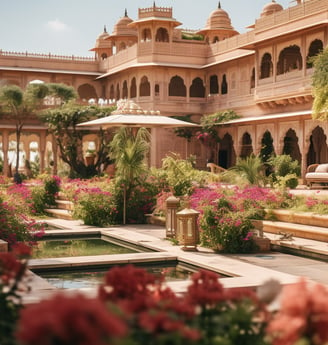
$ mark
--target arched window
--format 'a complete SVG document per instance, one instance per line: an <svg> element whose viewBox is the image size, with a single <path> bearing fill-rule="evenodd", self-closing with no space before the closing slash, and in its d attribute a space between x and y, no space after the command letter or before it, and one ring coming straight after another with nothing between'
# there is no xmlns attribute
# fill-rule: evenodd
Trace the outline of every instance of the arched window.
<svg viewBox="0 0 328 345"><path fill-rule="evenodd" d="M318 164L327 162L328 158L328 148L326 142L327 137L322 127L318 126L314 128L310 137L310 144L309 149L307 155L307 165L312 165L310 164L318 163Z"/></svg>
<svg viewBox="0 0 328 345"><path fill-rule="evenodd" d="M80 99L86 99L95 98L97 99L98 97L95 89L94 86L86 83L78 87L78 94Z"/></svg>
<svg viewBox="0 0 328 345"><path fill-rule="evenodd" d="M216 36L214 37L212 42L215 43L219 41L219 38L220 37Z"/></svg>
<svg viewBox="0 0 328 345"><path fill-rule="evenodd" d="M108 58L106 57L108 57L106 53L102 53L104 54L101 54L101 59L104 60Z"/></svg>
<svg viewBox="0 0 328 345"><path fill-rule="evenodd" d="M123 99L127 99L128 97L128 89L127 82L126 79L123 83L122 93L122 97Z"/></svg>
<svg viewBox="0 0 328 345"><path fill-rule="evenodd" d="M116 98L118 101L121 97L120 96L120 89L119 84L117 84L116 89Z"/></svg>
<svg viewBox="0 0 328 345"><path fill-rule="evenodd" d="M190 87L189 94L190 92L190 97L205 97L205 88L203 84L203 82L201 78L197 77L192 81L192 85Z"/></svg>
<svg viewBox="0 0 328 345"><path fill-rule="evenodd" d="M267 162L274 154L273 139L271 134L270 131L267 130L263 135L261 142L261 149L259 155L260 159L261 157L262 162Z"/></svg>
<svg viewBox="0 0 328 345"><path fill-rule="evenodd" d="M242 145L240 157L243 158L249 157L253 152L252 141L250 134L247 132L246 131L243 135L242 140Z"/></svg>
<svg viewBox="0 0 328 345"><path fill-rule="evenodd" d="M110 87L110 90L109 99L113 100L114 98L115 100L115 95L114 86L113 83Z"/></svg>
<svg viewBox="0 0 328 345"><path fill-rule="evenodd" d="M158 29L156 35L156 41L159 42L169 42L169 36L168 32L166 28L161 27L161 28Z"/></svg>
<svg viewBox="0 0 328 345"><path fill-rule="evenodd" d="M252 69L251 78L250 85L251 89L255 87L255 68Z"/></svg>
<svg viewBox="0 0 328 345"><path fill-rule="evenodd" d="M210 78L210 94L218 94L219 92L219 86L218 79L217 75L211 75Z"/></svg>
<svg viewBox="0 0 328 345"><path fill-rule="evenodd" d="M309 50L307 57L307 68L312 68L313 66L313 62L310 60L309 59L319 54L323 49L323 43L321 40L317 39L313 41L312 41L310 45Z"/></svg>
<svg viewBox="0 0 328 345"><path fill-rule="evenodd" d="M141 36L141 42L146 42L151 41L151 30L148 28L144 28L146 29L143 29Z"/></svg>
<svg viewBox="0 0 328 345"><path fill-rule="evenodd" d="M283 154L290 155L293 160L296 160L301 164L302 157L299 146L298 142L298 138L296 133L295 130L290 128L287 132L284 138Z"/></svg>
<svg viewBox="0 0 328 345"><path fill-rule="evenodd" d="M132 98L136 98L137 96L136 78L134 76L131 81L130 92L130 97Z"/></svg>
<svg viewBox="0 0 328 345"><path fill-rule="evenodd" d="M223 94L227 94L228 92L228 85L226 75L225 73L222 77L221 88L221 92L222 96Z"/></svg>
<svg viewBox="0 0 328 345"><path fill-rule="evenodd" d="M232 166L236 163L236 155L235 153L233 140L230 134L226 133L220 142L218 156L218 165L226 169L230 168Z"/></svg>
<svg viewBox="0 0 328 345"><path fill-rule="evenodd" d="M260 79L262 79L270 77L273 75L273 67L272 58L271 54L267 53L265 53L262 58L261 62L260 73Z"/></svg>
<svg viewBox="0 0 328 345"><path fill-rule="evenodd" d="M141 79L141 80L139 88L139 95L142 97L146 96L150 96L150 84L147 77L145 76L144 75Z"/></svg>
<svg viewBox="0 0 328 345"><path fill-rule="evenodd" d="M297 45L293 45L283 49L280 53L277 65L277 75L283 74L295 70L301 70L302 68L302 58L301 54L300 49Z"/></svg>
<svg viewBox="0 0 328 345"><path fill-rule="evenodd" d="M159 84L155 84L155 91L154 89L155 93L155 96L159 96L160 94L160 85Z"/></svg>
<svg viewBox="0 0 328 345"><path fill-rule="evenodd" d="M175 76L171 78L169 85L169 96L177 96L186 97L186 87L183 80L180 76Z"/></svg>
<svg viewBox="0 0 328 345"><path fill-rule="evenodd" d="M126 48L126 43L125 42L121 42L119 46L119 51L127 49Z"/></svg>

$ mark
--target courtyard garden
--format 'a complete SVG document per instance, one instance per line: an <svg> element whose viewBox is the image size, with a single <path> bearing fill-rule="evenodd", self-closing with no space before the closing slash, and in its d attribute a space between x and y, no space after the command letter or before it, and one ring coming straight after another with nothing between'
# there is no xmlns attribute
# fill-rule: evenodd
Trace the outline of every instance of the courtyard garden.
<svg viewBox="0 0 328 345"><path fill-rule="evenodd" d="M46 173L30 179L9 179L1 176L0 191L0 214L1 220L0 239L9 243L9 253L0 253L0 344L7 345L126 344L167 344L234 345L243 344L284 345L327 344L327 311L328 291L324 286L308 284L304 279L297 284L282 288L277 282L270 282L262 287L258 295L251 289L228 289L223 286L215 273L201 270L192 276L191 283L184 295L177 295L161 280L142 269L132 266L126 266L109 270L100 286L96 297L91 298L81 294L56 294L51 298L32 305L23 306L21 294L29 290L29 284L26 274L29 259L35 243L43 234L47 226L47 209L56 207L56 200L59 195L72 203L72 216L87 225L98 227L108 227L127 224L144 224L150 215L166 218L166 201L171 195L180 199L179 211L188 205L199 213L198 224L201 245L219 253L252 253L257 251L255 222L272 216L271 210L281 209L327 213L328 202L326 198L294 196L289 189L297 186L299 170L298 164L285 155L272 157L264 162L260 157L251 156L238 160L234 167L218 174L194 169L194 157L184 159L171 152L164 159L160 168L149 168L145 163L145 157L148 150L148 133L142 129L134 136L126 129L122 129L112 141L109 151L115 163L116 172L114 176L102 174L87 179L64 175L56 176ZM281 298L279 310L273 309L272 303L279 294ZM297 293L298 299L290 298Z"/></svg>
<svg viewBox="0 0 328 345"><path fill-rule="evenodd" d="M181 199L180 210L187 199L193 209L199 212L198 222L201 245L223 253L248 253L256 251L254 220L262 220L274 209L309 210L326 213L328 203L326 199L298 197L290 194L286 183L288 174L294 179L293 172L266 177L263 170L257 170L257 179L249 181L255 176L250 167L260 168L254 162L257 157L250 157L248 161L240 161L233 170L218 175L193 169L193 159L185 160L172 153L163 160L163 166L158 169L141 166L133 171L139 174L121 173L116 177L100 176L89 179L73 179L45 174L18 184L6 178L1 179L1 224L0 237L9 243L10 252L0 254L0 344L20 345L113 344L183 344L259 344L326 344L328 340L327 328L328 290L319 284L314 286L302 279L298 284L281 288L276 281L263 286L260 296L250 289L228 289L223 287L215 273L202 270L192 276L191 283L185 295L177 295L156 277L137 267L127 266L108 271L96 297L90 298L78 293L73 295L57 294L49 299L33 305L22 306L21 293L28 290L29 283L25 275L34 241L41 237L46 226L45 208L54 207L59 193L74 204L73 217L95 227L106 227L122 224L124 218L123 209L126 213L125 223L145 223L148 213L164 217L166 212L165 202L168 197L174 195ZM278 294L282 297L279 311L273 310L271 304Z"/></svg>

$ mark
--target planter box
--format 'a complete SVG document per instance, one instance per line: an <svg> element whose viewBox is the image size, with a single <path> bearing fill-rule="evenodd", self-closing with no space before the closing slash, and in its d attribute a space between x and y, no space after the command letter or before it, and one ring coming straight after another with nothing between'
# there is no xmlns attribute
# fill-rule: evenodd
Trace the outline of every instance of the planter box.
<svg viewBox="0 0 328 345"><path fill-rule="evenodd" d="M269 252L271 249L271 242L269 238L263 237L254 237L254 240L258 247L259 247L258 251L261 252Z"/></svg>

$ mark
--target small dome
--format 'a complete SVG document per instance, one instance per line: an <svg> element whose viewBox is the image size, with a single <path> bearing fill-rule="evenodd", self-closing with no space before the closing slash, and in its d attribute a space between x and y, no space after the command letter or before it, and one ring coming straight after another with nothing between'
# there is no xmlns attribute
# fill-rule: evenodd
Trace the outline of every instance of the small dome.
<svg viewBox="0 0 328 345"><path fill-rule="evenodd" d="M272 0L271 2L264 6L261 13L261 17L264 17L270 15L279 11L283 10L283 9L282 5L278 4L275 0Z"/></svg>
<svg viewBox="0 0 328 345"><path fill-rule="evenodd" d="M211 30L216 29L225 29L232 30L234 29L231 24L231 20L227 12L222 9L221 8L220 1L219 4L218 9L214 10L210 15L208 19L206 24L206 28Z"/></svg>
<svg viewBox="0 0 328 345"><path fill-rule="evenodd" d="M132 19L128 17L127 12L125 9L125 13L124 17L120 18L116 24L115 24L112 35L116 36L123 35L137 35L136 30L128 26L128 24L132 23L134 21Z"/></svg>
<svg viewBox="0 0 328 345"><path fill-rule="evenodd" d="M99 35L97 39L101 40L103 39L107 39L105 38L109 37L109 35L107 31L106 26L104 26L104 31Z"/></svg>

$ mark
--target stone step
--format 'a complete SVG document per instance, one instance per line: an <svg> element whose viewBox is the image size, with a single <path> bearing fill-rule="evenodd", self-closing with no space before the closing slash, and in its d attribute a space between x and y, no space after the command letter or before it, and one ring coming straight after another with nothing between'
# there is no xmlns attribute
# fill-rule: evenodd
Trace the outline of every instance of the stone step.
<svg viewBox="0 0 328 345"><path fill-rule="evenodd" d="M68 210L73 210L74 206L74 205L71 201L59 199L56 199L57 208L59 209Z"/></svg>
<svg viewBox="0 0 328 345"><path fill-rule="evenodd" d="M59 200L66 200L67 201L68 200L65 194L61 192L60 191L57 195L56 199Z"/></svg>
<svg viewBox="0 0 328 345"><path fill-rule="evenodd" d="M53 209L45 209L45 212L50 216L56 218L68 220L73 220L72 213L70 210L60 209L55 208Z"/></svg>
<svg viewBox="0 0 328 345"><path fill-rule="evenodd" d="M328 242L328 228L326 227L313 226L309 225L299 224L287 222L276 221L272 221L264 220L263 223L262 231L269 233L280 234L287 237L290 235L297 237L308 239L316 240L317 241Z"/></svg>
<svg viewBox="0 0 328 345"><path fill-rule="evenodd" d="M274 216L274 220L290 223L293 223L307 225L322 227L328 227L328 215L322 215L310 212L295 212L287 210L280 209L276 210L270 210L268 214Z"/></svg>

